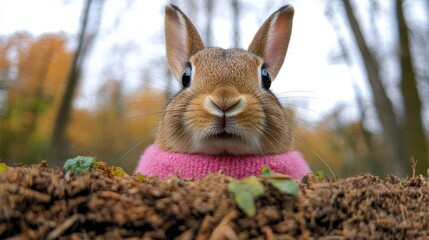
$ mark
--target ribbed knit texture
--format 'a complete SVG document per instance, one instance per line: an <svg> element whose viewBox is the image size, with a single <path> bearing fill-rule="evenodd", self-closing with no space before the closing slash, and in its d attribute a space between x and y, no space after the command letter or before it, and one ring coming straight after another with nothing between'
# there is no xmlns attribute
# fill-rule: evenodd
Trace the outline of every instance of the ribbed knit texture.
<svg viewBox="0 0 429 240"><path fill-rule="evenodd" d="M310 168L302 156L298 151L293 151L282 154L262 156L233 156L211 155L176 153L167 152L160 149L155 145L150 145L141 157L137 166L135 173L139 172L147 176L157 176L164 179L174 175L180 178L193 178L198 179L205 176L210 173L216 173L222 170L224 174L235 177L240 179L244 177L261 175L262 166L267 166L273 171L277 173L287 174L296 179L300 179L306 174L311 172Z"/></svg>

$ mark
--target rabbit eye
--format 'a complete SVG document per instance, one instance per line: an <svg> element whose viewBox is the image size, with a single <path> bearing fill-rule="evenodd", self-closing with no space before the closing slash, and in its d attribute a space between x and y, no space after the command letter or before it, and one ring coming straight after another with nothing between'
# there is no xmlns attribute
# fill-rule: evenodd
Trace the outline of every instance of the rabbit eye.
<svg viewBox="0 0 429 240"><path fill-rule="evenodd" d="M186 88L190 86L191 79L192 73L192 69L191 67L187 67L183 73L182 78L182 84L183 88Z"/></svg>
<svg viewBox="0 0 429 240"><path fill-rule="evenodd" d="M267 90L270 88L271 84L272 81L271 76L267 69L263 68L261 70L261 75L262 87Z"/></svg>

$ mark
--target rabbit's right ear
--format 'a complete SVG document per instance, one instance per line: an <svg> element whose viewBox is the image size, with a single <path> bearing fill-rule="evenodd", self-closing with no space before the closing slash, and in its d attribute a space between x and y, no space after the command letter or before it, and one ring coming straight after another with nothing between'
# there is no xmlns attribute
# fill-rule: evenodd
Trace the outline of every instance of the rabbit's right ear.
<svg viewBox="0 0 429 240"><path fill-rule="evenodd" d="M205 48L200 36L194 26L184 13L175 5L170 4L165 7L165 36L167 56L168 63L171 71L176 78L176 79L181 80L182 75L189 63L190 57L200 50Z"/></svg>

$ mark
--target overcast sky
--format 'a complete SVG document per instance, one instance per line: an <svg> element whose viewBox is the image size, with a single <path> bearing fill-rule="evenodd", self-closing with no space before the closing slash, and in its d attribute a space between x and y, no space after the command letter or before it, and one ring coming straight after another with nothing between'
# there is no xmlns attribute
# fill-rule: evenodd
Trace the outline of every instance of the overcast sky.
<svg viewBox="0 0 429 240"><path fill-rule="evenodd" d="M346 104L348 108L346 115L352 118L356 115L354 104L354 92L352 88L350 68L343 64L331 64L328 60L329 54L333 52L337 46L335 33L325 18L323 2L318 0L296 0L291 1L295 8L295 16L292 37L287 56L282 69L272 86L273 91L282 97L289 96L296 96L295 100L299 100L303 107L301 117L316 118L321 117L338 104ZM154 1L138 0L134 1L110 0L105 3L99 38L86 65L86 74L83 79L84 93L79 100L80 105L90 105L96 90L105 79L101 77L106 71L106 65L113 64L109 50L113 46L128 46L136 49L131 51L124 62L119 67L126 72L125 80L127 89L136 88L140 83L142 68L153 63L155 59L163 59L164 52L163 26L164 22L163 9L167 1ZM77 0L0 0L0 35L8 35L18 31L28 31L36 35L48 32L65 32L74 37L78 29L83 1ZM262 22L274 11L282 5L274 5L267 10L265 4L262 11L249 10L243 11L242 30L242 39L243 47L247 47ZM231 18L220 16L214 23L214 42L219 46L225 48L231 47L230 35L226 34ZM354 72L355 79L366 95L366 85L361 77ZM243 1L244 5L251 6L257 9L260 1ZM190 16L191 20L199 22L194 16ZM226 1L214 1L221 5Z"/></svg>

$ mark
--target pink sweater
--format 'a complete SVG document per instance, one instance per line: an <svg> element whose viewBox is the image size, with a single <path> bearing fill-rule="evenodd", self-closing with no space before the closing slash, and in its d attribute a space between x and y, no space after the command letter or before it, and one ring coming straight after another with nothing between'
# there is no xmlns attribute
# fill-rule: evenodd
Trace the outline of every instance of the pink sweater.
<svg viewBox="0 0 429 240"><path fill-rule="evenodd" d="M300 179L306 174L311 172L310 168L302 156L298 151L293 151L282 154L262 156L239 156L217 155L190 154L166 152L160 149L155 145L150 145L141 157L137 166L135 173L139 172L147 176L157 176L163 179L175 175L181 178L193 178L198 179L210 173L216 173L222 170L224 174L235 177L240 179L247 176L260 175L263 166L269 167L273 172L286 174L296 179Z"/></svg>

